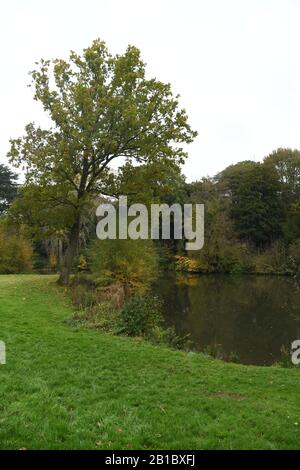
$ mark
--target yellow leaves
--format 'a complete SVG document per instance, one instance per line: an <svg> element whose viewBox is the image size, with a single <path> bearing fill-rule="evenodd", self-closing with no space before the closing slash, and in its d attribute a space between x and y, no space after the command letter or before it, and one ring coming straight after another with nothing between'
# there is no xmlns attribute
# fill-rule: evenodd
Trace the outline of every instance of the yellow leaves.
<svg viewBox="0 0 300 470"><path fill-rule="evenodd" d="M157 274L157 254L152 241L146 240L134 240L128 239L126 240L107 240L95 241L91 249L90 255L93 273L104 278L108 282L119 282L128 290L132 292L143 292L151 283L155 278Z"/></svg>
<svg viewBox="0 0 300 470"><path fill-rule="evenodd" d="M15 273L31 271L33 266L33 251L30 242L20 233L13 232L2 225L0 228L0 273Z"/></svg>
<svg viewBox="0 0 300 470"><path fill-rule="evenodd" d="M78 268L81 270L85 270L87 267L87 261L85 257L86 256L80 255L79 259Z"/></svg>
<svg viewBox="0 0 300 470"><path fill-rule="evenodd" d="M175 267L176 271L180 271L192 273L195 272L200 272L200 266L199 262L193 259L183 256L175 256Z"/></svg>
<svg viewBox="0 0 300 470"><path fill-rule="evenodd" d="M49 259L49 263L50 267L52 270L56 268L58 263L57 256L54 254L50 254Z"/></svg>

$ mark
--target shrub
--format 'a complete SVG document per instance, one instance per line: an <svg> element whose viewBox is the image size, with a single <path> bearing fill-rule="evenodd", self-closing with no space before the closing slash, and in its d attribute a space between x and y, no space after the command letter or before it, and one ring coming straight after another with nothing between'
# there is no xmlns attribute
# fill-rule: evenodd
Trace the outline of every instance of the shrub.
<svg viewBox="0 0 300 470"><path fill-rule="evenodd" d="M152 240L133 240L129 239L125 240L97 240L93 242L88 252L89 261L93 277L99 282L104 285L108 285L117 282L123 285L127 293L142 293L146 291L154 280L158 272L158 258Z"/></svg>
<svg viewBox="0 0 300 470"><path fill-rule="evenodd" d="M282 241L276 240L273 244L262 253L254 257L255 269L256 273L263 274L276 273L281 274L288 273L290 270L286 249Z"/></svg>
<svg viewBox="0 0 300 470"><path fill-rule="evenodd" d="M148 295L144 296L138 295L131 297L124 304L125 298L125 294L123 286L119 283L114 284L106 287L97 287L91 290L88 279L81 284L77 277L73 280L73 284L71 288L71 293L73 304L81 311L74 315L71 319L66 320L67 324L74 327L87 326L85 327L100 329L114 334L135 337L142 337L155 344L163 344L178 349L187 349L190 344L188 335L182 337L177 335L174 327L165 328L163 325L162 306L160 301L157 297Z"/></svg>
<svg viewBox="0 0 300 470"><path fill-rule="evenodd" d="M27 238L26 238L21 229L18 232L12 228L8 227L2 222L0 225L0 273L5 274L10 274L30 272L33 266L33 252L31 244Z"/></svg>
<svg viewBox="0 0 300 470"><path fill-rule="evenodd" d="M119 319L120 332L128 336L138 336L149 337L152 333L154 329L161 326L163 322L163 318L161 312L161 303L157 297L145 296L146 297L136 296L128 300L121 311Z"/></svg>
<svg viewBox="0 0 300 470"><path fill-rule="evenodd" d="M197 273L201 271L200 264L196 260L183 256L175 256L175 270L179 272L182 272Z"/></svg>
<svg viewBox="0 0 300 470"><path fill-rule="evenodd" d="M174 327L165 328L162 312L162 305L160 300L154 296L137 296L130 299L124 306L120 312L118 321L119 333L129 336L142 337L155 344L163 344L178 349L187 349L190 345L189 335L183 336L182 337L177 335Z"/></svg>

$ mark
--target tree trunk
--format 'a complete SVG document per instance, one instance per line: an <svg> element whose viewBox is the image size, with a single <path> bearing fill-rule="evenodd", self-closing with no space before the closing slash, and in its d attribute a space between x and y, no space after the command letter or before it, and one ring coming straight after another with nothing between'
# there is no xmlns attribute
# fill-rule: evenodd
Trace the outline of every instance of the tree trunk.
<svg viewBox="0 0 300 470"><path fill-rule="evenodd" d="M69 281L70 274L72 269L75 256L76 255L79 242L80 230L80 218L78 217L71 228L69 242L68 246L65 253L58 283L62 285L68 285Z"/></svg>

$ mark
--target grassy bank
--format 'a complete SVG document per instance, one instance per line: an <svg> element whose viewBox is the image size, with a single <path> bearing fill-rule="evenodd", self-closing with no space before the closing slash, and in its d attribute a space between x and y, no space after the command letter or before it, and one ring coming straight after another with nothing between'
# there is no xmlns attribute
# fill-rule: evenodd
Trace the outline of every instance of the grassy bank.
<svg viewBox="0 0 300 470"><path fill-rule="evenodd" d="M72 313L72 308L55 285L55 276L0 276L0 339L7 343L7 365L0 365L0 449L7 449L149 449L239 449L299 449L300 429L299 370L289 369L253 367L222 363L201 355L189 354L153 346L144 342L120 337L115 337L91 330L73 329L63 323Z"/></svg>

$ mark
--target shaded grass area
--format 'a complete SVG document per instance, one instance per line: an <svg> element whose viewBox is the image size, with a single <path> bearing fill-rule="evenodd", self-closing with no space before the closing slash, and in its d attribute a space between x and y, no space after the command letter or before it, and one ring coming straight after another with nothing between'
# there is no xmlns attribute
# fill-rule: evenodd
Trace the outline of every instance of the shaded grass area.
<svg viewBox="0 0 300 470"><path fill-rule="evenodd" d="M128 338L116 337L96 331L71 328L63 322L72 315L72 306L56 286L54 276L21 275L17 276L0 276L0 340L6 341L7 365L0 365L0 449L7 449L178 449L299 449L300 436L299 369L264 368L223 363L201 355L171 350Z"/></svg>

